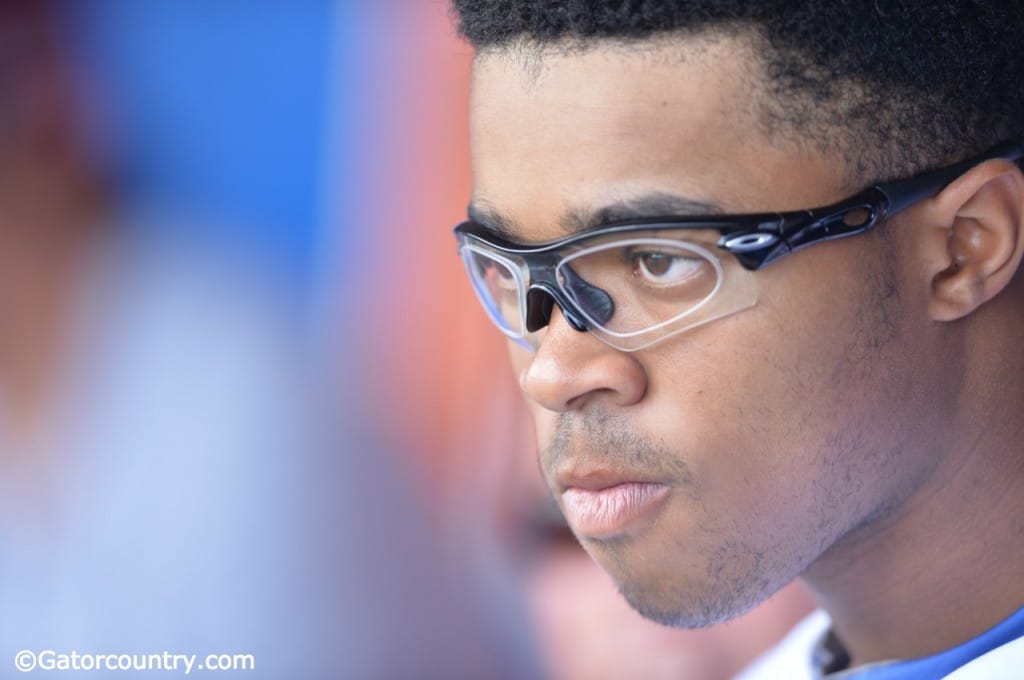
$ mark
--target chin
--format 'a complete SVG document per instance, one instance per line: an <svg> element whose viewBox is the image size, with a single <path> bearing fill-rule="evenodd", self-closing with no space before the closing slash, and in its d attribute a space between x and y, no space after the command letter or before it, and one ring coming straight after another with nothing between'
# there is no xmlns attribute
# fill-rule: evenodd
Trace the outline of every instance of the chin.
<svg viewBox="0 0 1024 680"><path fill-rule="evenodd" d="M665 602L652 602L649 598L632 596L621 589L620 591L632 608L644 618L657 624L674 628L705 628L732 620L752 607L746 606L729 606L729 603L715 602L682 602L674 604Z"/></svg>
<svg viewBox="0 0 1024 680"><path fill-rule="evenodd" d="M708 571L703 573L715 573L714 577L697 577L680 568L661 574L641 574L636 570L614 571L603 565L614 579L621 594L633 609L645 618L665 626L690 629L707 627L728 621L746 613L767 599L786 584L783 578L777 584L765 574L756 572Z"/></svg>
<svg viewBox="0 0 1024 680"><path fill-rule="evenodd" d="M620 587L620 592L632 608L645 618L656 623L673 628L692 629L704 628L731 620L745 613L767 598L741 599L701 599L697 598L672 602L631 593L628 589Z"/></svg>

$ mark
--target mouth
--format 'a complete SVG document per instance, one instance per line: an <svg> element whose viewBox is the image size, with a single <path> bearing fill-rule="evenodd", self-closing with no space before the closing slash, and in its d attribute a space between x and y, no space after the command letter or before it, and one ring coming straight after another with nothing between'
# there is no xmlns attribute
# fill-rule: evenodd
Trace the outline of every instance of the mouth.
<svg viewBox="0 0 1024 680"><path fill-rule="evenodd" d="M591 484L591 488L569 484L561 492L562 506L566 519L578 536L593 539L609 539L640 528L655 517L669 495L669 486L653 482L626 481L599 486Z"/></svg>

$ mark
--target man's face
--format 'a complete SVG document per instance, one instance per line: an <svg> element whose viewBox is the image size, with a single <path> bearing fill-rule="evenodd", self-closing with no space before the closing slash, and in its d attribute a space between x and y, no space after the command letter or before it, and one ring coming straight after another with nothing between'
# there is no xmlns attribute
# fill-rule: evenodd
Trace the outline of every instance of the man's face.
<svg viewBox="0 0 1024 680"><path fill-rule="evenodd" d="M744 612L801 573L840 540L870 531L928 477L941 450L943 410L930 403L942 372L928 362L920 299L898 257L899 239L872 234L815 246L756 272L760 297L756 306L630 354L611 348L591 334L574 331L556 309L534 354L511 344L512 359L535 419L543 475L585 549L611 574L630 603L644 615L673 625L704 626ZM771 143L758 123L755 65L735 43L726 40L701 44L700 49L656 47L644 52L609 46L527 60L508 54L483 54L475 64L471 107L474 202L504 216L522 242L540 242L564 235L564 216L657 192L717 205L728 214L812 208L844 197L841 163L791 141Z"/></svg>

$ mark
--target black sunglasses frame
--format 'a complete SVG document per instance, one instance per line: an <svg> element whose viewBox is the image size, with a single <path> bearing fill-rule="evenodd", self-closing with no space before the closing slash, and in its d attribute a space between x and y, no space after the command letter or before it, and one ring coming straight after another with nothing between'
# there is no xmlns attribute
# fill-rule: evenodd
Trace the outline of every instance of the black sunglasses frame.
<svg viewBox="0 0 1024 680"><path fill-rule="evenodd" d="M614 223L554 241L535 245L525 245L503 239L484 226L472 221L461 222L454 230L457 237L461 234L471 235L511 254L534 256L529 259L558 251L583 239L641 230L710 229L719 231L722 235L717 246L735 255L746 269L755 270L814 243L861 234L913 205L934 195L970 168L991 159L1004 159L1020 164L1024 158L1024 142L1014 141L997 146L977 156L907 179L877 184L847 199L822 207L798 211L693 217L663 216Z"/></svg>
<svg viewBox="0 0 1024 680"><path fill-rule="evenodd" d="M554 305L558 304L569 324L578 331L587 331L588 323L576 310L576 305L568 299L556 278L555 271L565 249L592 238L641 231L693 229L715 230L722 234L716 245L735 256L744 268L755 271L791 253L817 243L861 234L919 202L933 196L969 169L988 160L1002 159L1021 164L1024 159L1024 142L1015 141L1002 144L974 157L907 179L877 184L853 196L829 205L808 210L768 213L701 216L663 216L614 223L556 240L533 245L522 244L504 239L485 226L470 220L460 224L453 230L461 246L468 236L528 265L529 277L526 305L526 331L533 332L547 325ZM583 285L577 294L593 295L590 287Z"/></svg>

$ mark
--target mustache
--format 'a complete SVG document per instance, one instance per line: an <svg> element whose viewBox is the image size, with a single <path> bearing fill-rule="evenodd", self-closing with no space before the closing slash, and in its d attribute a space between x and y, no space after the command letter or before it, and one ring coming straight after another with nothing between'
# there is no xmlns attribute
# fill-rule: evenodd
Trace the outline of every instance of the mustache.
<svg viewBox="0 0 1024 680"><path fill-rule="evenodd" d="M609 468L643 472L659 478L669 478L691 487L695 484L693 472L680 453L667 443L655 441L637 431L635 424L626 416L599 411L590 411L585 414L577 413L562 413L558 415L554 435L549 445L541 448L541 466L546 476L569 465L576 465L583 461Z"/></svg>

